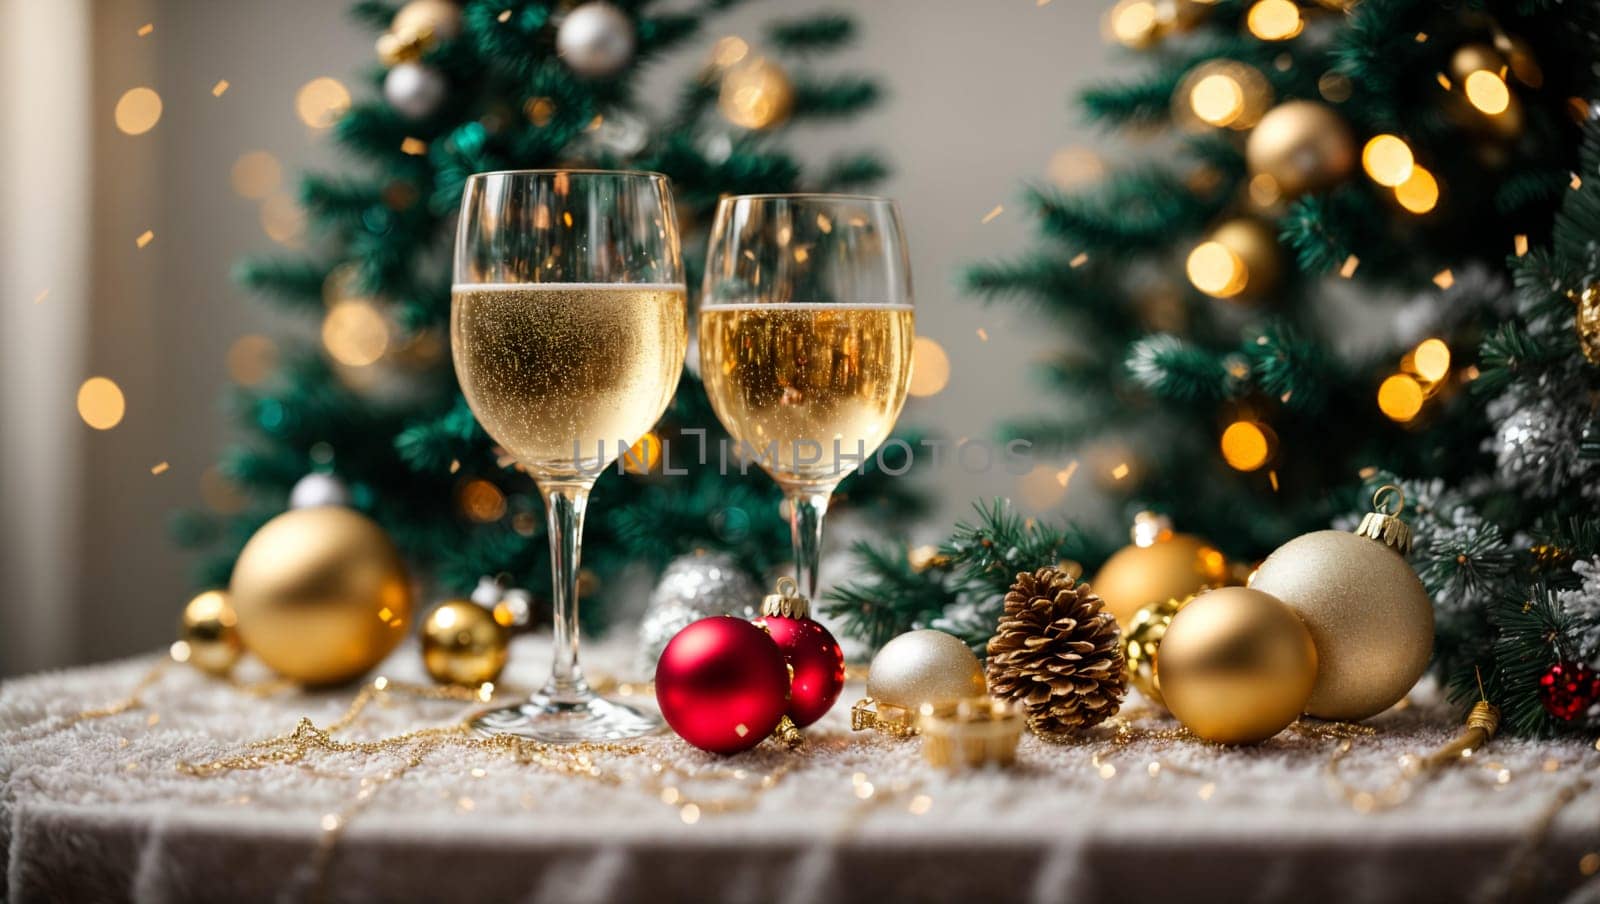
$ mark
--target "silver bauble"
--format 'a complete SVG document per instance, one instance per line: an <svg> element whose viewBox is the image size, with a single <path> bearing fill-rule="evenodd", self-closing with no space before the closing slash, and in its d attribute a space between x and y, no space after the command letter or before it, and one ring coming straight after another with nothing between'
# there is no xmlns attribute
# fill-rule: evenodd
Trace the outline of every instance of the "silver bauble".
<svg viewBox="0 0 1600 904"><path fill-rule="evenodd" d="M448 93L448 85L444 75L437 69L426 64L415 62L402 62L390 69L384 80L383 93L388 104L401 115L413 119L421 119L433 114L444 101Z"/></svg>
<svg viewBox="0 0 1600 904"><path fill-rule="evenodd" d="M1318 679L1304 710L1309 714L1328 720L1355 721L1376 715L1404 698L1424 672L1431 657L1434 633L1434 614L1430 598L1414 570L1398 552L1380 542L1350 532L1327 530L1301 535L1275 550L1258 568L1249 587L1279 598L1298 614L1310 632L1317 651Z"/></svg>
<svg viewBox="0 0 1600 904"><path fill-rule="evenodd" d="M652 673L665 645L688 624L710 616L731 615L748 619L757 615L764 592L751 576L727 553L699 551L675 558L666 568L652 591L640 627L638 658L641 669Z"/></svg>
<svg viewBox="0 0 1600 904"><path fill-rule="evenodd" d="M982 666L969 646L952 635L932 629L920 629L898 635L883 646L872 660L867 681L867 695L881 704L888 704L913 713L924 703L943 704L986 694L986 681Z"/></svg>
<svg viewBox="0 0 1600 904"><path fill-rule="evenodd" d="M289 508L296 509L331 505L348 506L351 502L351 494L345 483L332 473L314 472L302 477L292 488L289 499Z"/></svg>
<svg viewBox="0 0 1600 904"><path fill-rule="evenodd" d="M632 60L635 47L635 26L627 14L614 5L604 2L588 2L577 6L565 15L558 28L556 39L557 52L566 65L582 77L596 78L610 76L622 70Z"/></svg>

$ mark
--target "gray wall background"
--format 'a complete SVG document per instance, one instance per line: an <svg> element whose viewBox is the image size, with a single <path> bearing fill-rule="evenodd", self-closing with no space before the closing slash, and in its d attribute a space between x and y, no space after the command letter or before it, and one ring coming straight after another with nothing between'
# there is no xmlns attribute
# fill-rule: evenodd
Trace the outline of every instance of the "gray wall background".
<svg viewBox="0 0 1600 904"><path fill-rule="evenodd" d="M7 135L1 212L7 273L27 262L26 278L5 281L7 391L0 394L0 429L7 437L0 563L0 675L95 660L163 646L187 593L185 558L166 538L168 512L201 503L200 479L229 434L218 400L228 379L223 355L240 334L302 328L247 300L228 278L240 255L273 247L258 222L258 205L232 193L228 172L245 151L270 150L292 175L300 166L339 167L326 135L308 131L294 115L293 94L312 77L330 74L357 88L357 73L373 59L371 34L347 20L344 3L330 0L0 0L12 47L31 42L36 50L12 62L0 112ZM648 91L666 98L722 34L758 37L763 21L819 9L850 8L862 26L861 41L839 64L882 75L890 95L880 111L848 124L794 135L802 154L819 161L841 146L873 146L889 153L896 175L880 190L899 199L908 225L917 290L918 333L936 338L951 356L951 381L942 394L910 404L906 421L936 425L952 438L989 436L997 420L1060 402L1036 395L1025 368L1052 345L1020 307L985 308L956 292L956 273L964 263L1019 252L1033 237L1018 200L1024 180L1043 180L1054 152L1098 141L1078 123L1068 99L1085 82L1103 77L1113 61L1098 32L1102 3L1080 0L873 0L858 3L759 0L711 25L693 48L653 69ZM977 496L1025 491L1012 475L938 474L939 508L924 525L894 526L917 537L934 537ZM116 378L128 396L127 418L108 433L88 430L72 412L77 384L93 373ZM124 136L112 126L112 109L123 91L141 83L157 88L166 106L158 127L142 136ZM1092 486L1079 479L1053 511L1094 504ZM133 241L146 228L157 236L144 250ZM40 146L39 125L63 146ZM231 83L220 99L210 93L219 78ZM999 203L1005 212L985 225L980 221Z"/></svg>

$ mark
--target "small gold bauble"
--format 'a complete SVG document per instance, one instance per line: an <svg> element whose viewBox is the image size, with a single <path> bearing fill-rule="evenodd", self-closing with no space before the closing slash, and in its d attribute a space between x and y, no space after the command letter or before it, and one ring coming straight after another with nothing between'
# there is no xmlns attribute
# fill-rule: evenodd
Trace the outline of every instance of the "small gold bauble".
<svg viewBox="0 0 1600 904"><path fill-rule="evenodd" d="M901 708L914 715L924 703L940 705L986 694L986 685L982 667L973 651L958 638L940 631L924 629L900 634L883 646L871 662L867 684L867 695L877 701Z"/></svg>
<svg viewBox="0 0 1600 904"><path fill-rule="evenodd" d="M1316 645L1320 662L1319 675L1305 711L1321 719L1356 721L1378 714L1403 698L1422 675L1432 654L1434 623L1431 600L1415 572L1400 554L1379 541L1344 531L1326 530L1302 535L1281 546L1260 565L1250 587L1276 596L1300 614Z"/></svg>
<svg viewBox="0 0 1600 904"><path fill-rule="evenodd" d="M1592 364L1600 365L1600 282L1587 286L1577 294L1576 301L1575 327L1581 349L1586 359Z"/></svg>
<svg viewBox="0 0 1600 904"><path fill-rule="evenodd" d="M1255 743L1267 739L1292 723L1301 713L1317 677L1318 652L1308 631L1293 611L1277 598L1252 588L1226 587L1199 594L1173 617L1161 642L1157 664L1161 691L1168 709L1190 730L1205 740L1235 744Z"/></svg>
<svg viewBox="0 0 1600 904"><path fill-rule="evenodd" d="M412 611L411 589L401 556L380 526L355 510L338 506L322 506L285 512L263 525L246 544L235 565L230 588L240 638L247 649L284 677L309 685L333 684L356 678L377 664L403 639Z"/></svg>
<svg viewBox="0 0 1600 904"><path fill-rule="evenodd" d="M1270 176L1282 197L1292 198L1308 192L1330 188L1342 182L1353 170L1357 161L1357 151L1352 133L1342 118L1329 106L1314 101L1294 100L1278 105L1266 113L1252 131L1246 143L1246 159L1251 174Z"/></svg>
<svg viewBox="0 0 1600 904"><path fill-rule="evenodd" d="M419 37L430 44L455 39L462 31L462 13L460 7L449 0L412 0L398 10L391 21L389 32L403 39Z"/></svg>
<svg viewBox="0 0 1600 904"><path fill-rule="evenodd" d="M213 675L222 676L227 674L244 651L236 628L236 616L226 593L219 590L209 590L197 595L186 604L180 619L179 641L173 646L174 657Z"/></svg>
<svg viewBox="0 0 1600 904"><path fill-rule="evenodd" d="M498 621L492 612L468 600L449 600L434 608L424 620L421 630L421 645L424 664L431 677L438 682L466 686L476 686L496 679L507 662L511 632Z"/></svg>
<svg viewBox="0 0 1600 904"><path fill-rule="evenodd" d="M1128 683L1138 689L1147 699L1158 705L1164 705L1156 672L1156 663L1160 644L1171 621L1178 611L1191 600L1190 596L1182 599L1171 599L1144 605L1132 618L1123 636L1125 671Z"/></svg>
<svg viewBox="0 0 1600 904"><path fill-rule="evenodd" d="M1178 533L1164 533L1144 545L1137 543L1123 548L1108 559L1090 584L1122 626L1128 626L1141 607L1149 604L1185 598L1206 588L1231 584L1228 562L1221 552L1197 536Z"/></svg>
<svg viewBox="0 0 1600 904"><path fill-rule="evenodd" d="M1211 230L1189 256L1186 267L1191 283L1202 292L1217 298L1257 298L1271 291L1277 284L1282 268L1281 253L1276 234L1268 224L1254 217L1240 217L1225 221Z"/></svg>
<svg viewBox="0 0 1600 904"><path fill-rule="evenodd" d="M764 58L757 57L738 63L723 74L717 106L725 118L735 125L752 130L764 129L782 122L789 116L794 100L794 87L788 75L780 66Z"/></svg>

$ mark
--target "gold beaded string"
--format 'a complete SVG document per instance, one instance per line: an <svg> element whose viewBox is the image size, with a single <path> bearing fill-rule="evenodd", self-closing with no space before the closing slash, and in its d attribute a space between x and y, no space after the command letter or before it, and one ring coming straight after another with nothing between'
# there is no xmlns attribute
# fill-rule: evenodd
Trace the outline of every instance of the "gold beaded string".
<svg viewBox="0 0 1600 904"><path fill-rule="evenodd" d="M144 694L163 677L172 660L164 658L153 665L136 683L128 695L105 705L86 709L60 717L48 717L32 725L18 729L17 735L10 740L14 742L33 741L65 730L83 722L114 716L141 709L145 706Z"/></svg>
<svg viewBox="0 0 1600 904"><path fill-rule="evenodd" d="M1471 758L1496 735L1499 724L1499 710L1483 696L1480 676L1480 699L1469 712L1462 731L1448 743L1426 754L1406 753L1398 759L1399 773L1390 782L1374 790L1357 788L1341 776L1341 765L1353 747L1352 739L1343 740L1330 757L1324 769L1331 790L1357 811L1365 813L1393 808L1408 800L1420 785L1450 764ZM1494 770L1498 784L1507 784L1512 774L1499 763L1487 763L1485 767Z"/></svg>

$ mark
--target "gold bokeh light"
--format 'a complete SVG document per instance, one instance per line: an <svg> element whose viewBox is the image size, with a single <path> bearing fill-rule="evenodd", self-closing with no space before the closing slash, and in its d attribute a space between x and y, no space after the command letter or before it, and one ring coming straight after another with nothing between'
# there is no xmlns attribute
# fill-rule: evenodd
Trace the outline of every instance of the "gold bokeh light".
<svg viewBox="0 0 1600 904"><path fill-rule="evenodd" d="M330 77L318 77L308 82L298 90L295 101L297 115L309 127L315 129L325 129L334 125L350 108L351 96L347 88L338 80Z"/></svg>
<svg viewBox="0 0 1600 904"><path fill-rule="evenodd" d="M1229 126L1237 120L1245 108L1245 98L1243 89L1235 78L1225 73L1210 73L1198 80L1190 90L1189 97L1191 108L1202 121L1214 126Z"/></svg>
<svg viewBox="0 0 1600 904"><path fill-rule="evenodd" d="M1394 187L1401 185L1411 176L1415 163L1413 153L1405 141L1395 135L1381 134L1369 140L1363 149L1362 156L1363 168L1371 179L1380 185Z"/></svg>
<svg viewBox="0 0 1600 904"><path fill-rule="evenodd" d="M118 384L109 378L97 376L86 379L79 389L76 401L78 413L87 425L98 430L109 430L117 426L124 418L126 407L124 394Z"/></svg>
<svg viewBox="0 0 1600 904"><path fill-rule="evenodd" d="M1397 201L1408 211L1418 214L1428 213L1436 207L1439 197L1439 186L1432 174L1422 166L1414 166L1408 178L1394 189Z"/></svg>
<svg viewBox="0 0 1600 904"><path fill-rule="evenodd" d="M141 86L130 89L123 94L115 106L114 115L115 124L119 130L128 135L138 135L150 131L159 121L163 108L162 100L156 91L148 87Z"/></svg>
<svg viewBox="0 0 1600 904"><path fill-rule="evenodd" d="M1257 470L1269 462L1272 457L1275 437L1270 428L1256 422L1241 420L1229 425L1222 434L1220 440L1220 449L1226 463L1234 469L1247 472Z"/></svg>
<svg viewBox="0 0 1600 904"><path fill-rule="evenodd" d="M1159 19L1156 6L1151 0L1119 0L1106 15L1105 29L1108 36L1127 47L1140 48L1147 46L1159 36Z"/></svg>
<svg viewBox="0 0 1600 904"><path fill-rule="evenodd" d="M278 190L282 179L281 165L274 155L264 150L246 152L238 158L231 169L231 183L234 190L241 197L253 200L263 200Z"/></svg>
<svg viewBox="0 0 1600 904"><path fill-rule="evenodd" d="M1509 90L1504 80L1498 73L1481 69L1469 73L1464 79L1463 88L1467 98L1472 105L1485 114L1496 115L1503 113L1508 109L1510 102Z"/></svg>
<svg viewBox="0 0 1600 904"><path fill-rule="evenodd" d="M912 352L912 373L908 391L912 396L925 397L935 395L944 389L950 378L950 364L948 355L939 343L929 337L919 336L914 341Z"/></svg>
<svg viewBox="0 0 1600 904"><path fill-rule="evenodd" d="M1257 38L1269 41L1288 40L1300 34L1304 24L1298 6L1290 0L1258 0L1248 11L1246 19L1247 29Z"/></svg>
<svg viewBox="0 0 1600 904"><path fill-rule="evenodd" d="M1416 379L1406 374L1396 374L1385 379L1379 388L1377 395L1378 405L1383 414L1392 420L1403 423L1413 420L1421 411L1425 396L1423 389Z"/></svg>
<svg viewBox="0 0 1600 904"><path fill-rule="evenodd" d="M233 380L243 386L256 386L262 383L270 376L277 362L277 346L269 337L249 333L236 339L229 348L226 358L227 369Z"/></svg>
<svg viewBox="0 0 1600 904"><path fill-rule="evenodd" d="M298 244L304 232L306 224L306 214L294 197L285 193L279 192L270 195L262 203L260 209L260 222L265 233L275 242L292 247Z"/></svg>
<svg viewBox="0 0 1600 904"><path fill-rule="evenodd" d="M1191 283L1202 292L1215 298L1231 298L1243 291L1248 283L1247 269L1242 259L1228 247L1217 241L1205 241L1195 247L1187 258L1186 271Z"/></svg>
<svg viewBox="0 0 1600 904"><path fill-rule="evenodd" d="M389 328L383 316L371 302L360 299L349 299L337 303L330 308L324 320L321 332L323 343L329 355L338 363L354 367L368 366L381 359L389 346Z"/></svg>
<svg viewBox="0 0 1600 904"><path fill-rule="evenodd" d="M471 520L481 523L492 523L503 517L507 509L506 497L494 484L482 479L473 479L464 484L460 493L460 503L463 511Z"/></svg>
<svg viewBox="0 0 1600 904"><path fill-rule="evenodd" d="M1430 338L1419 344L1412 353L1413 365L1419 377L1431 383L1437 383L1448 374L1451 361L1451 353L1449 347L1442 339Z"/></svg>

